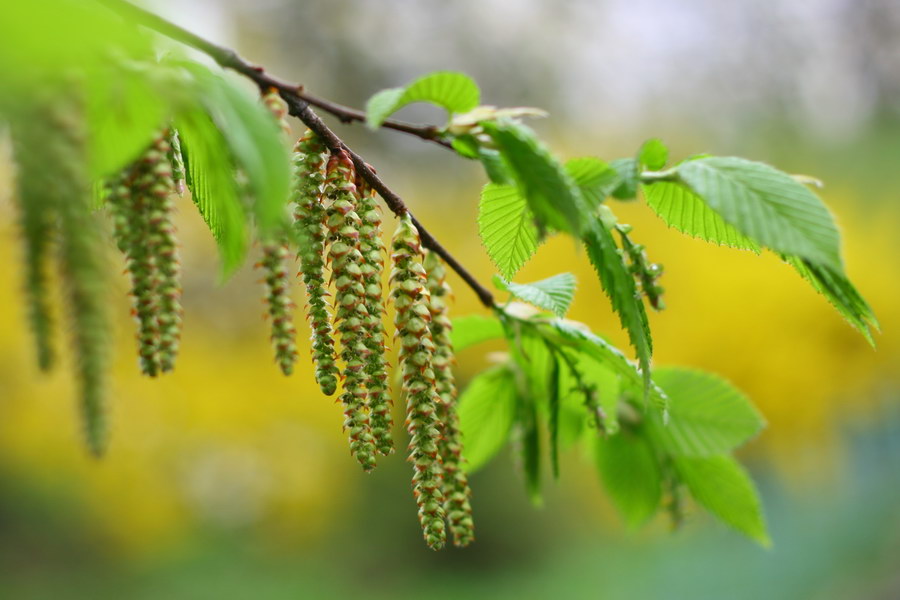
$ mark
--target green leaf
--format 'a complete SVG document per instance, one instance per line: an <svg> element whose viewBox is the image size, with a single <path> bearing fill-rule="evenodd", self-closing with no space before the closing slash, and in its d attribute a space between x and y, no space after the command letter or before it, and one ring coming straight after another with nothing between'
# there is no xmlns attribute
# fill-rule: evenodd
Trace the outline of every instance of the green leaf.
<svg viewBox="0 0 900 600"><path fill-rule="evenodd" d="M654 381L664 389L669 399L669 423L664 425L658 416L651 414L648 420L648 432L659 446L671 455L701 457L728 453L759 433L765 425L764 420L748 398L724 379L710 373L682 368L664 368L653 371Z"/></svg>
<svg viewBox="0 0 900 600"><path fill-rule="evenodd" d="M455 352L459 352L471 346L494 339L504 338L503 326L498 319L479 315L466 315L452 320L451 341Z"/></svg>
<svg viewBox="0 0 900 600"><path fill-rule="evenodd" d="M824 296L852 326L856 328L874 348L874 342L871 329L879 330L878 321L869 305L845 275L825 266L820 266L796 256L782 256L783 260L795 268L802 277L809 282L816 291Z"/></svg>
<svg viewBox="0 0 900 600"><path fill-rule="evenodd" d="M650 170L656 171L664 168L668 159L668 149L662 141L654 138L646 141L642 146L638 155L638 162Z"/></svg>
<svg viewBox="0 0 900 600"><path fill-rule="evenodd" d="M646 377L633 363L628 360L622 352L601 338L575 322L555 319L539 325L538 330L549 342L559 345L568 346L614 371L631 387L641 390L646 394ZM657 408L665 413L668 400L664 391L651 380L649 386L649 398Z"/></svg>
<svg viewBox="0 0 900 600"><path fill-rule="evenodd" d="M487 370L472 380L460 396L458 411L464 449L463 453L466 460L465 469L470 472L477 470L489 461L503 446L506 442L515 419L518 405L518 391L513 373L505 365Z"/></svg>
<svg viewBox="0 0 900 600"><path fill-rule="evenodd" d="M183 113L176 118L175 125L179 133L185 164L187 183L194 202L217 242L222 262L223 276L232 274L242 262L247 252L248 238L246 227L246 218L240 198L240 191L236 185L233 163L222 134L205 112L198 110Z"/></svg>
<svg viewBox="0 0 900 600"><path fill-rule="evenodd" d="M527 126L514 122L486 122L481 125L494 141L507 163L520 193L525 199L536 221L538 232L542 235L549 228L560 231L567 231L578 237L586 221L585 202L577 186L559 162Z"/></svg>
<svg viewBox="0 0 900 600"><path fill-rule="evenodd" d="M133 161L146 149L165 126L172 110L169 99L157 84L162 76L162 68L154 65L123 64L111 60L102 70L98 68L86 82L90 90L87 96L86 115L90 138L89 155L92 178L100 178L112 175Z"/></svg>
<svg viewBox="0 0 900 600"><path fill-rule="evenodd" d="M679 177L699 196L728 223L752 239L780 253L800 256L814 263L842 272L842 263L839 252L839 234L831 215L819 199L806 187L787 174L761 163L733 157L711 157L683 162L677 168Z"/></svg>
<svg viewBox="0 0 900 600"><path fill-rule="evenodd" d="M481 146L476 137L470 134L465 134L454 137L451 141L452 148L461 156L471 159L478 159Z"/></svg>
<svg viewBox="0 0 900 600"><path fill-rule="evenodd" d="M222 134L235 167L246 177L246 189L252 201L252 211L260 234L264 237L285 231L287 223L287 207L290 184L290 157L279 126L268 111L258 100L230 80L195 63L183 63L183 67L190 71L197 83L205 109Z"/></svg>
<svg viewBox="0 0 900 600"><path fill-rule="evenodd" d="M624 432L604 438L597 436L594 446L595 463L603 483L613 502L630 527L636 527L644 523L656 513L662 499L662 473L653 449L646 440L632 433Z"/></svg>
<svg viewBox="0 0 900 600"><path fill-rule="evenodd" d="M538 232L525 199L514 186L490 183L485 185L482 191L478 217L479 231L484 246L496 267L505 278L511 279L515 274L534 254L538 246Z"/></svg>
<svg viewBox="0 0 900 600"><path fill-rule="evenodd" d="M638 160L631 158L613 160L610 165L615 171L617 175L617 181L616 185L611 193L613 197L622 200L629 200L636 197L640 180L640 165Z"/></svg>
<svg viewBox="0 0 900 600"><path fill-rule="evenodd" d="M630 341L636 352L645 383L645 389L649 389L650 379L650 360L652 352L652 342L645 308L633 276L626 264L623 254L618 248L610 231L600 224L596 222L585 235L584 240L589 259L597 272L603 288L629 337Z"/></svg>
<svg viewBox="0 0 900 600"><path fill-rule="evenodd" d="M503 282L504 288L517 298L536 306L550 311L562 318L568 310L574 298L576 283L575 275L569 273L563 273L532 283L522 284L511 282Z"/></svg>
<svg viewBox="0 0 900 600"><path fill-rule="evenodd" d="M680 457L674 459L674 466L681 480L685 483L694 499L702 506L725 523L766 547L771 544L764 518L760 499L752 480L740 464L730 456L715 456L704 458L694 458Z"/></svg>
<svg viewBox="0 0 900 600"><path fill-rule="evenodd" d="M476 83L466 75L458 72L440 71L423 76L404 87L382 90L370 98L366 106L366 119L368 127L376 129L392 114L407 105L416 102L428 102L445 108L450 114L467 112L476 107L480 100L480 91Z"/></svg>
<svg viewBox="0 0 900 600"><path fill-rule="evenodd" d="M653 210L667 225L687 235L713 243L760 253L760 247L756 242L744 235L733 226L725 222L721 215L714 211L698 196L682 184L664 181L643 185L642 189L648 204Z"/></svg>
<svg viewBox="0 0 900 600"><path fill-rule="evenodd" d="M594 207L603 202L617 184L617 173L612 167L602 160L592 157L583 157L569 160L564 165L565 169L575 183L580 189L583 197L587 200L590 206Z"/></svg>

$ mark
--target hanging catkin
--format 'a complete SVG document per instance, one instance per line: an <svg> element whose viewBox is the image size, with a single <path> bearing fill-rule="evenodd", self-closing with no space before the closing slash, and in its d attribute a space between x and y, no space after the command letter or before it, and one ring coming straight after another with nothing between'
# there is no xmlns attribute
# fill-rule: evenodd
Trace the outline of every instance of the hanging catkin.
<svg viewBox="0 0 900 600"><path fill-rule="evenodd" d="M324 181L325 151L324 145L313 132L307 131L294 146L293 164L295 216L295 225L300 246L301 274L305 284L307 294L308 318L311 330L311 349L316 369L315 376L322 392L327 395L335 394L338 378L338 371L332 337L331 319L326 299L328 295L325 277L325 263L326 217L321 188Z"/></svg>
<svg viewBox="0 0 900 600"><path fill-rule="evenodd" d="M435 347L433 358L433 366L439 399L437 411L442 433L439 445L444 474L443 487L447 520L456 546L463 547L474 541L474 527L470 502L471 492L466 474L462 469L462 446L458 415L456 411L457 391L452 370L454 358L451 336L452 325L448 316L447 298L452 294L446 279L446 269L436 253L427 250L424 261L430 298L429 305L431 320L429 327Z"/></svg>
<svg viewBox="0 0 900 600"><path fill-rule="evenodd" d="M113 219L115 242L126 257L126 266L131 278L135 317L138 323L139 364L142 372L150 377L173 369L180 339L182 319L180 269L172 219L173 207L170 196L175 190L172 174L172 148L168 141L168 134L164 133L157 137L144 154L110 183L107 204Z"/></svg>
<svg viewBox="0 0 900 600"><path fill-rule="evenodd" d="M166 372L173 370L180 343L182 319L180 268L173 218L174 212L172 196L176 188L173 178L172 150L167 132L157 138L144 158L146 173L145 191L148 205L148 238L158 273L157 293L159 300L159 353L161 371Z"/></svg>
<svg viewBox="0 0 900 600"><path fill-rule="evenodd" d="M365 342L368 314L362 275L362 258L359 241L361 221L356 211L357 194L353 165L346 153L342 152L330 156L326 171L325 193L328 201L326 223L329 233L329 254L336 291L335 302L335 321L341 344L341 357L345 364L343 372L343 392L340 397L345 413L344 427L349 433L351 452L366 472L375 467L375 449L366 400L366 361L370 352Z"/></svg>
<svg viewBox="0 0 900 600"><path fill-rule="evenodd" d="M54 166L48 173L54 184L54 196L59 210L60 234L59 261L66 305L68 309L80 399L80 408L88 448L96 457L103 453L106 443L105 379L108 363L109 330L106 309L108 292L103 244L104 232L91 208L90 188L87 176L86 141L79 107L57 100L47 112L56 134L46 140L45 158Z"/></svg>
<svg viewBox="0 0 900 600"><path fill-rule="evenodd" d="M436 413L438 398L433 360L435 348L429 328L431 318L426 276L422 263L422 251L418 232L408 215L403 215L392 240L391 294L396 308L395 325L400 344L400 366L407 405L407 428L410 436L409 459L414 465L413 483L420 522L426 542L433 549L439 549L444 545L446 537L444 518L441 460L439 450L440 431Z"/></svg>
<svg viewBox="0 0 900 600"><path fill-rule="evenodd" d="M365 290L365 306L367 310L365 343L369 351L366 361L365 372L372 433L376 449L381 455L389 455L395 450L391 433L393 423L391 413L392 402L388 382L388 366L386 356L386 336L383 321L384 312L382 282L385 249L382 237L382 221L374 190L368 186L362 178L357 177L357 187L359 192L358 213L362 222L360 229L360 242L362 282Z"/></svg>
<svg viewBox="0 0 900 600"><path fill-rule="evenodd" d="M287 240L281 235L273 239L265 239L261 244L262 258L258 266L263 270L266 293L265 297L271 329L270 337L275 354L275 359L284 375L290 375L297 359L296 338L296 331L293 320L294 303L291 299L290 254ZM285 136L291 132L286 122L287 108L284 102L273 88L262 96L263 103L272 114Z"/></svg>
<svg viewBox="0 0 900 600"><path fill-rule="evenodd" d="M54 225L57 217L56 186L44 155L46 140L51 139L56 135L42 110L35 106L30 106L27 112L11 120L11 131L14 143L14 154L17 170L17 192L14 196L24 250L25 269L24 286L29 321L35 344L38 367L44 371L50 370L55 362L56 354L53 344L54 321L52 317L48 275L51 243L56 233Z"/></svg>

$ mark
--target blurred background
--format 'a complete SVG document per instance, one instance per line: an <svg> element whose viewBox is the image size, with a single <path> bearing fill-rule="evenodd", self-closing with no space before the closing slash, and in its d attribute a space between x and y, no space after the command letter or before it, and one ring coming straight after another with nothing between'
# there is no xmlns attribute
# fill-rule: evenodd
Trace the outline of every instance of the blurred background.
<svg viewBox="0 0 900 600"><path fill-rule="evenodd" d="M480 82L486 104L545 107L551 117L533 124L561 156L631 157L646 137L662 137L676 159L700 152L744 156L825 180L822 195L842 227L848 273L872 305L883 326L875 351L774 254L759 257L685 238L664 226L644 205L619 203L614 208L665 271L668 310L651 316L659 365L688 365L719 372L747 392L763 412L770 426L740 453L760 483L775 547L763 550L693 511L684 530L672 533L662 517L638 532L624 529L585 458L574 450L564 457L561 481L549 483L543 508L530 506L513 458L505 453L472 479L478 540L470 549L430 552L421 540L405 460L395 455L365 476L348 454L339 406L318 393L304 352L294 377L284 378L272 363L260 284L250 262L235 278L220 286L214 244L187 198L182 200L179 221L185 277L185 335L178 371L157 381L138 376L125 279L111 305L119 312L110 447L103 461L90 460L83 449L67 368L45 377L34 367L20 291L21 263L9 201L9 160L0 160L0 253L7 261L0 286L0 598L325 598L361 594L369 598L897 598L900 593L900 240L900 4L893 0L594 0L444 1L282 0L161 0L143 4L328 99L358 107L373 93L438 69L462 70ZM334 125L445 244L484 281L494 272L477 238L477 197L484 178L476 165L398 133ZM523 282L549 276L565 265L581 282L572 313L624 348L627 344L584 256L566 238L550 241L517 278ZM488 344L462 352L457 376L464 382L487 364ZM456 315L483 312L472 293L454 276ZM414 105L399 116L412 121L439 122L441 112ZM301 338L309 333L298 314Z"/></svg>

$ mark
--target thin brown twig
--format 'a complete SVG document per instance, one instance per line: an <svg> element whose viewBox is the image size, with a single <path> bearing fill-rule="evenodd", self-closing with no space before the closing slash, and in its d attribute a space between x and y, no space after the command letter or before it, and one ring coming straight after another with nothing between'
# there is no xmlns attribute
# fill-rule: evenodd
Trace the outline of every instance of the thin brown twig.
<svg viewBox="0 0 900 600"><path fill-rule="evenodd" d="M483 305L489 308L494 306L493 294L484 286L440 244L436 238L413 216L401 198L386 186L364 159L345 144L322 120L312 109L311 105L331 113L343 122L365 121L364 113L311 95L303 91L302 86L289 83L269 74L261 67L253 65L239 56L234 50L217 45L161 17L123 0L97 0L113 11L172 39L185 44L209 56L220 66L241 74L253 81L263 93L275 88L288 105L290 113L299 119L322 139L326 146L333 152L344 151L351 157L357 171L382 198L390 210L397 216L410 215L419 232L423 246L437 253L466 283L476 294ZM438 137L438 127L415 125L392 120L384 122L384 127L404 132L444 146L449 146L448 142Z"/></svg>

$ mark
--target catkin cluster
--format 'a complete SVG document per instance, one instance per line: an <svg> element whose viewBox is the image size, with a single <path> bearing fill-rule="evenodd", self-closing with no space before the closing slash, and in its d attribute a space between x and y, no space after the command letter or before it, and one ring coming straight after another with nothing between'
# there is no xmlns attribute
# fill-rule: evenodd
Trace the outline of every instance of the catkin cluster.
<svg viewBox="0 0 900 600"><path fill-rule="evenodd" d="M170 140L177 138L167 132L159 135L141 157L108 183L107 206L112 217L116 242L126 260L126 267L131 278L134 313L138 326L137 336L140 371L149 376L172 370L180 341L182 321L180 267L172 218L174 210L171 197L177 188L172 173L178 171L179 177L183 177L183 167Z"/></svg>
<svg viewBox="0 0 900 600"><path fill-rule="evenodd" d="M425 254L424 265L426 271L431 317L429 328L435 347L433 355L433 367L438 395L437 412L442 434L439 445L444 474L443 489L445 500L445 510L454 545L464 548L474 540L474 527L470 502L471 493L467 476L462 469L462 446L459 419L456 410L457 390L452 369L454 358L451 336L452 325L448 315L447 297L452 293L446 279L446 269L437 254L429 251Z"/></svg>
<svg viewBox="0 0 900 600"><path fill-rule="evenodd" d="M437 408L439 401L434 362L435 346L429 326L432 318L426 272L422 263L422 250L418 232L408 214L402 217L392 240L392 296L396 311L395 320L396 334L400 344L399 352L403 391L407 402L407 429L410 436L409 459L414 465L413 485L421 524L426 542L432 549L440 549L446 540L442 463L439 446L441 442L441 424L438 418Z"/></svg>

